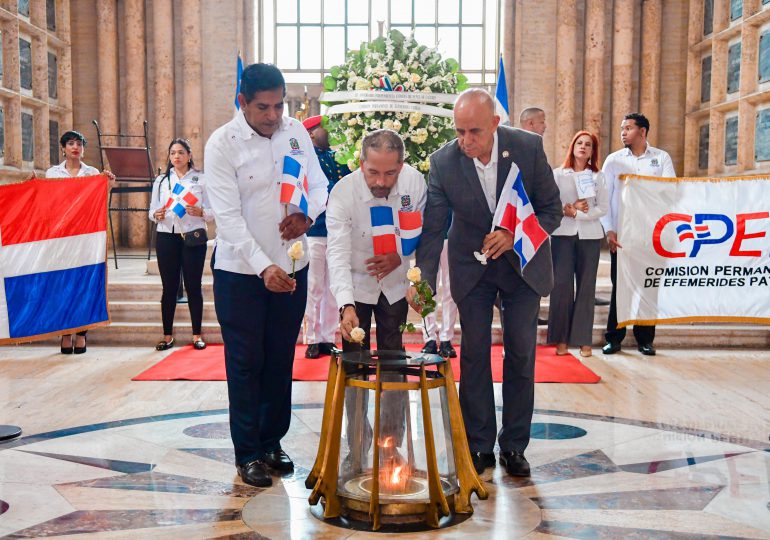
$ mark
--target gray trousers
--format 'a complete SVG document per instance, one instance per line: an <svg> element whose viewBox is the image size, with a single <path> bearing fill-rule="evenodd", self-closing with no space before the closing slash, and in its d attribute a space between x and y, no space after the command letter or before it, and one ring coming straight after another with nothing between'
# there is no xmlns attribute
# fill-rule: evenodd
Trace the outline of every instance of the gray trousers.
<svg viewBox="0 0 770 540"><path fill-rule="evenodd" d="M575 236L551 236L551 244L554 273L554 287L550 296L547 341L551 343L567 343L572 346L586 346L592 344L596 282L600 250L600 240L581 239Z"/></svg>
<svg viewBox="0 0 770 540"><path fill-rule="evenodd" d="M529 443L534 401L534 376L537 324L540 296L527 285L504 258L489 262L482 278L466 296L457 302L462 330L460 359L461 371L459 399L471 452L492 453L496 438L501 451L524 451ZM498 294L501 302L504 351L502 393L503 405L501 430L497 433L496 410L491 365L491 330L494 304Z"/></svg>

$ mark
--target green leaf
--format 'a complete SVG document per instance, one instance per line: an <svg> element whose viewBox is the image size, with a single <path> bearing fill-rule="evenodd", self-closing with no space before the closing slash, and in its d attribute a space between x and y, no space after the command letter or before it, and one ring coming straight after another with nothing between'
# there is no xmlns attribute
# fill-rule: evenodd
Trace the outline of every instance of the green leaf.
<svg viewBox="0 0 770 540"><path fill-rule="evenodd" d="M459 65L458 61L453 58L449 58L445 60L445 62L448 68L451 73L456 73L459 69Z"/></svg>
<svg viewBox="0 0 770 540"><path fill-rule="evenodd" d="M340 66L333 66L330 71L331 77L335 78L333 79L337 79L340 77L341 71L342 71Z"/></svg>
<svg viewBox="0 0 770 540"><path fill-rule="evenodd" d="M331 91L335 89L337 84L337 82L335 78L329 75L325 76L323 82L324 90L327 91Z"/></svg>

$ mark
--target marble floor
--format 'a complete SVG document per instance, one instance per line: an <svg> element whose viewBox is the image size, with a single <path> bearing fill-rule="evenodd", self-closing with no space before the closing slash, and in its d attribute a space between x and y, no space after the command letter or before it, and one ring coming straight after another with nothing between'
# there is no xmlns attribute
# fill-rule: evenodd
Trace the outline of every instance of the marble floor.
<svg viewBox="0 0 770 540"><path fill-rule="evenodd" d="M0 445L0 538L185 538L273 538L391 538L397 535L348 529L317 519L308 504L304 480L312 464L319 439L324 383L295 383L291 430L282 445L298 464L294 474L276 478L271 489L254 488L241 483L235 473L227 419L226 385L221 382L130 382L131 378L164 356L146 348L91 348L83 357L61 356L49 347L0 347L0 422L22 425L24 437ZM473 498L474 515L440 530L399 535L405 538L672 538L770 538L770 353L754 351L674 351L647 358L634 352L607 357L598 354L584 362L603 378L597 385L537 384L532 440L526 454L533 468L531 479L512 479L499 466L482 476L491 495L485 502Z"/></svg>

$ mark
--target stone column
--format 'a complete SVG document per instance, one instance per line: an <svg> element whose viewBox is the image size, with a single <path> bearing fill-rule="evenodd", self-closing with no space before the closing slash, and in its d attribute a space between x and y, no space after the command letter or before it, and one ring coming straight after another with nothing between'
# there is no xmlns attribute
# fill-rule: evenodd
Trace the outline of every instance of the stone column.
<svg viewBox="0 0 770 540"><path fill-rule="evenodd" d="M611 146L617 144L620 138L620 126L623 116L632 112L636 112L637 107L633 102L633 61L635 40L634 25L634 9L635 3L631 0L615 0L614 7L613 32L612 81L612 109L610 130Z"/></svg>
<svg viewBox="0 0 770 540"><path fill-rule="evenodd" d="M125 40L125 56L126 60L125 73L126 86L125 90L126 110L125 128L127 133L131 135L139 135L143 133L143 123L147 115L146 90L145 14L143 0L124 0L125 11L123 25ZM130 212L128 218L128 224L129 228L127 238L129 247L144 247L148 241L148 221L147 214L142 212ZM128 199L130 207L146 207L149 200L148 194L130 194ZM136 144L136 139L132 140L129 144Z"/></svg>
<svg viewBox="0 0 770 540"><path fill-rule="evenodd" d="M96 37L97 42L98 90L98 121L101 131L105 133L116 133L120 131L119 112L118 61L117 0L97 0L96 7L97 28ZM114 232L117 244L122 244L121 234L127 227L127 217L115 212L112 217ZM123 196L119 195L113 195L113 206L122 207ZM115 144L119 141L110 138L105 141L106 144ZM126 227L122 226L125 218Z"/></svg>
<svg viewBox="0 0 770 540"><path fill-rule="evenodd" d="M605 16L606 4L605 0L586 0L586 12L585 57L583 105L583 127L597 135L601 134L601 130L603 121L604 93L605 31Z"/></svg>
<svg viewBox="0 0 770 540"><path fill-rule="evenodd" d="M32 50L32 78L33 96L44 103L48 102L48 55L47 40L38 35L33 35L31 44ZM34 156L33 161L35 169L43 171L47 168L49 161L49 110L47 106L43 106L34 108L34 133L33 137L34 143Z"/></svg>
<svg viewBox="0 0 770 540"><path fill-rule="evenodd" d="M202 83L201 12L201 0L187 0L184 5L185 14L183 32L182 71L182 98L184 103L181 136L189 139L194 157L202 165L203 152L202 127L203 118Z"/></svg>
<svg viewBox="0 0 770 540"><path fill-rule="evenodd" d="M13 96L6 98L5 103L5 145L4 164L7 166L21 168L22 162L21 105L20 94L19 47L19 33L18 20L14 19L12 23L6 26L2 31L4 68L3 83L5 87L14 92Z"/></svg>
<svg viewBox="0 0 770 540"><path fill-rule="evenodd" d="M173 27L173 12L171 2L153 2L153 35L155 74L155 81L153 93L154 105L154 124L155 166L164 169L167 161L167 150L169 142L175 137L174 66L174 57L173 34L169 29Z"/></svg>
<svg viewBox="0 0 770 540"><path fill-rule="evenodd" d="M649 138L651 145L657 145L659 130L660 73L662 13L662 0L644 0L642 4L642 26L641 39L642 43L640 93L640 110L649 120L652 128Z"/></svg>
<svg viewBox="0 0 770 540"><path fill-rule="evenodd" d="M557 9L556 78L555 141L556 155L552 157L555 167L565 154L576 130L575 123L575 99L576 77L578 13L576 0L560 0Z"/></svg>
<svg viewBox="0 0 770 540"><path fill-rule="evenodd" d="M740 93L741 97L757 92L758 80L759 32L757 27L744 24L742 28L741 43L741 54ZM755 139L756 103L746 99L741 99L739 103L738 139L738 164L741 171L755 169Z"/></svg>

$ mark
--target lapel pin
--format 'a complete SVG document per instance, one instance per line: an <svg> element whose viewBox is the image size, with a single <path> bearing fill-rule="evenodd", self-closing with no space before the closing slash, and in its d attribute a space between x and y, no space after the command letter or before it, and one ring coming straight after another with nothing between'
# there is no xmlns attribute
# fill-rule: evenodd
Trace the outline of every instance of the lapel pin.
<svg viewBox="0 0 770 540"><path fill-rule="evenodd" d="M509 156L509 152L506 150L502 152L502 157L504 158L508 158Z"/></svg>

